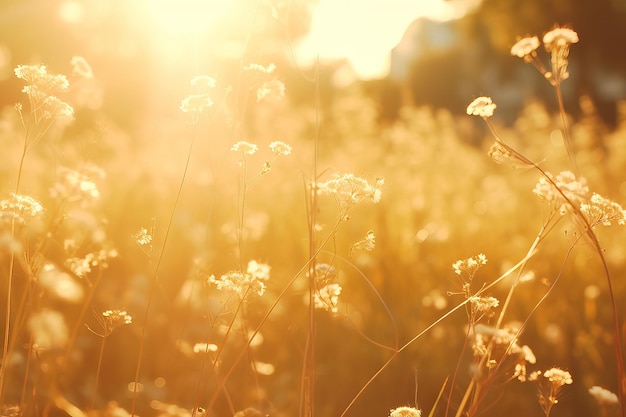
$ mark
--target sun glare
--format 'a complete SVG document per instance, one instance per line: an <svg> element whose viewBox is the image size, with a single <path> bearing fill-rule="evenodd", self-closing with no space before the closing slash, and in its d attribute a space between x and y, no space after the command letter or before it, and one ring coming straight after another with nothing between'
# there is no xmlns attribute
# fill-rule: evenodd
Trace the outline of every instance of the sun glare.
<svg viewBox="0 0 626 417"><path fill-rule="evenodd" d="M461 17L467 10L478 4L480 0L459 0L453 1L433 0L409 2L405 0L320 0L315 9L310 33L298 46L298 58L303 65L311 65L318 58L323 61L347 58L358 77L364 79L377 78L386 75L389 69L389 53L400 41L408 25L421 16L443 21Z"/></svg>
<svg viewBox="0 0 626 417"><path fill-rule="evenodd" d="M225 13L229 6L230 0L147 0L147 7L156 24L167 33L177 35L205 33L215 26L215 25Z"/></svg>

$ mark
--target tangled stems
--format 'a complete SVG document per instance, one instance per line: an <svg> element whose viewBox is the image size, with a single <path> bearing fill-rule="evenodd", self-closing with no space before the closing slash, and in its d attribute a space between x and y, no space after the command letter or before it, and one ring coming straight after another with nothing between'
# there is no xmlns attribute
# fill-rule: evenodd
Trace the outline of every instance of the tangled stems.
<svg viewBox="0 0 626 417"><path fill-rule="evenodd" d="M603 272L606 279L610 300L613 323L613 331L615 352L617 365L618 387L621 411L622 417L626 416L625 400L626 392L624 377L623 348L621 338L621 333L616 300L609 268L601 246L592 226L580 209L566 194L556 183L550 175L534 162L527 158L507 144L500 138L488 117L483 117L491 132L494 136L497 144L507 151L511 157L536 169L545 180L555 188L572 212L574 218L582 229L583 235L587 236L602 265Z"/></svg>

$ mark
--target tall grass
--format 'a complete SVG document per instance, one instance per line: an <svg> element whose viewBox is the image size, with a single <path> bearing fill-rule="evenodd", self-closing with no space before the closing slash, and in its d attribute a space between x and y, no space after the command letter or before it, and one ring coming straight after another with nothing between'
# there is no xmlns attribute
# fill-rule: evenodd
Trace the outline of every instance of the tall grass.
<svg viewBox="0 0 626 417"><path fill-rule="evenodd" d="M486 413L521 415L572 415L579 411L624 416L624 374L619 300L625 289L617 279L626 264L624 242L617 227L626 223L625 211L613 199L625 194L612 183L624 180L626 129L622 124L605 139L612 152L602 153L585 143L595 122L571 120L563 105L561 84L568 81L568 50L579 40L573 29L556 27L542 38L527 37L514 44L511 53L534 65L555 91L560 111L552 116L538 103L529 106L512 128L499 124L492 99L481 96L468 105L468 114L480 116L487 125L491 145L470 146L463 135L475 126L442 110L407 107L391 127L376 123L374 105L355 87L337 96L334 109L326 109L320 98L318 68L311 75L301 68L297 74L317 92L309 106L289 105L279 68L244 50L232 85L205 74L191 78L191 94L170 106L179 110L171 120L147 119L159 134L132 142L112 130L102 139L106 153L69 140L74 109L55 96L70 85L66 76L50 74L42 65L19 66L14 74L26 84L24 104L4 114L5 128L0 139L13 162L0 204L0 244L3 275L3 359L0 371L0 415L320 416L351 415L430 416L476 416ZM98 76L81 57L72 61L78 84ZM548 66L540 59L540 45L550 54Z"/></svg>

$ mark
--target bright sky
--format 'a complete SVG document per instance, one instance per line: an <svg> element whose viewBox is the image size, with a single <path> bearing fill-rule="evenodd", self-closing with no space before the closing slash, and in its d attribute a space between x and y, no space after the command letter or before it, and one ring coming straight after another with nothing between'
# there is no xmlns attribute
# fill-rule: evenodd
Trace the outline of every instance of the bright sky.
<svg viewBox="0 0 626 417"><path fill-rule="evenodd" d="M479 0L320 0L314 12L311 32L308 37L297 45L297 57L301 65L311 65L319 54L320 61L348 58L358 77L365 79L382 77L387 74L389 67L389 55L392 48L398 44L409 24L419 17L427 17L439 20L447 20L460 17L472 5L479 4Z"/></svg>

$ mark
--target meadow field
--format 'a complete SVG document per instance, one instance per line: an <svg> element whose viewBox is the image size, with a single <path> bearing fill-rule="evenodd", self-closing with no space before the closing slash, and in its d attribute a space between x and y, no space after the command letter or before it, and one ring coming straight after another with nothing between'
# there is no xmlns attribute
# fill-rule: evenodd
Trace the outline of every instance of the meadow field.
<svg viewBox="0 0 626 417"><path fill-rule="evenodd" d="M0 111L0 317L1 321L0 416L172 416L300 417L377 416L625 416L626 381L623 368L624 314L626 295L626 213L620 204L626 203L626 103L617 103L617 125L609 127L599 118L589 97L579 96L579 109L553 108L529 99L513 123L503 122L488 90L467 97L467 114L406 103L393 121L380 119L380 104L356 81L343 83L329 95L317 68L270 61L252 29L241 56L209 52L193 42L174 48L163 41L160 52L168 59L130 70L108 62L102 50L95 60L67 45L53 62L17 61L3 84L3 96L16 99ZM558 103L569 80L568 56L576 54L576 27L555 26L535 35L510 40L512 60L539 69L535 73ZM293 89L307 100L293 100Z"/></svg>

